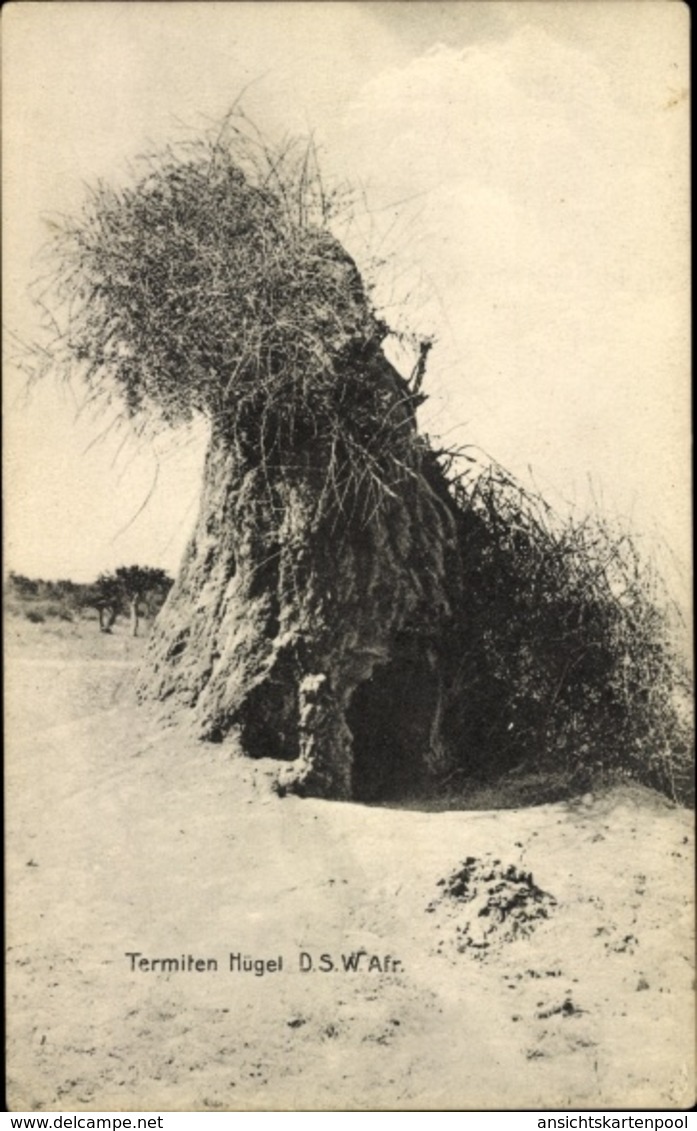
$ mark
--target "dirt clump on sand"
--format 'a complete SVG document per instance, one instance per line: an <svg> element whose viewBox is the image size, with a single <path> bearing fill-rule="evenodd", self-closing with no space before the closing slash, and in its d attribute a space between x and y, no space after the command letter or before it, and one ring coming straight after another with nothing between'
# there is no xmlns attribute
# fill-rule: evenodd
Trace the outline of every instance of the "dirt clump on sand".
<svg viewBox="0 0 697 1131"><path fill-rule="evenodd" d="M457 951L482 960L491 951L532 933L542 920L548 919L557 902L554 896L542 890L534 881L531 873L522 871L512 864L504 865L500 859L487 855L481 858L470 856L449 876L437 882L445 890L427 905L426 912L443 914L449 923L455 922L453 943ZM440 939L437 949L442 951L446 940Z"/></svg>

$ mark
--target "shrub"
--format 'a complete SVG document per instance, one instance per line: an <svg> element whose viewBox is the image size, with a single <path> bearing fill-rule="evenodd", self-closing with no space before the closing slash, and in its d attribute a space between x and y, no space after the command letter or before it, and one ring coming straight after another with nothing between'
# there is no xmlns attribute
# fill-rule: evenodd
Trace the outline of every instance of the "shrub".
<svg viewBox="0 0 697 1131"><path fill-rule="evenodd" d="M541 498L524 489L501 466L469 464L470 471L450 476L460 513L465 572L465 589L459 675L461 706L453 723L467 751L469 767L507 769L518 766L563 770L577 785L629 775L684 800L690 795L692 736L688 704L691 686L685 651L679 646L680 620L652 563L643 562L632 535L598 516L561 520ZM455 466L451 455L446 457L449 470Z"/></svg>
<svg viewBox="0 0 697 1131"><path fill-rule="evenodd" d="M375 315L358 269L330 231L330 221L347 203L344 187L328 190L320 176L313 144L292 140L279 147L268 147L241 113L235 111L212 134L141 159L133 186L117 190L100 183L90 191L81 214L56 220L39 297L45 310L50 349L32 348L25 364L32 380L50 369L77 377L94 404L118 403L124 416L150 428L184 422L200 412L236 446L241 459L251 459L274 477L291 475L305 452L327 486L317 505L339 505L356 484L377 500L411 472L417 452L403 414L387 410L379 381L365 381L366 367L377 354L389 328Z"/></svg>

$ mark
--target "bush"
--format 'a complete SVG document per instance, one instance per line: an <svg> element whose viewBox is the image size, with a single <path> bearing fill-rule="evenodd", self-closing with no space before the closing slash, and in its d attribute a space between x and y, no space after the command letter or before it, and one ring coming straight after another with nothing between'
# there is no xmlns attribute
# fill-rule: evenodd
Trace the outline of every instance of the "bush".
<svg viewBox="0 0 697 1131"><path fill-rule="evenodd" d="M72 622L74 618L72 610L62 602L38 599L32 602L26 610L25 615L28 619L36 623L40 623L44 622L48 619L56 619L68 622Z"/></svg>
<svg viewBox="0 0 697 1131"><path fill-rule="evenodd" d="M47 581L43 579L31 579L11 571L4 585L4 602L7 610L24 616L35 623L43 623L47 618L73 621L79 610L81 592L85 587L70 581Z"/></svg>
<svg viewBox="0 0 697 1131"><path fill-rule="evenodd" d="M523 488L498 465L470 465L470 471L450 479L459 509L465 569L465 591L458 682L461 704L452 723L467 752L468 769L507 770L519 766L565 772L578 787L627 775L685 801L691 791L692 737L689 703L691 683L684 650L678 645L680 622L654 567L642 561L633 537L598 516L563 521L538 497Z"/></svg>
<svg viewBox="0 0 697 1131"><path fill-rule="evenodd" d="M119 191L100 183L90 191L81 215L57 218L40 287L51 349L32 349L26 367L32 380L53 367L64 376L74 374L95 403L119 403L124 415L152 426L178 424L201 412L236 445L241 459L250 459L277 476L292 474L304 449L329 487L321 502L337 503L355 481L377 493L408 474L415 451L402 414L387 411L378 381L365 381L366 366L377 354L389 329L374 313L358 269L329 230L330 221L346 202L343 187L329 191L321 180L313 144L295 140L270 148L238 111L208 136L150 155L137 165L135 184Z"/></svg>

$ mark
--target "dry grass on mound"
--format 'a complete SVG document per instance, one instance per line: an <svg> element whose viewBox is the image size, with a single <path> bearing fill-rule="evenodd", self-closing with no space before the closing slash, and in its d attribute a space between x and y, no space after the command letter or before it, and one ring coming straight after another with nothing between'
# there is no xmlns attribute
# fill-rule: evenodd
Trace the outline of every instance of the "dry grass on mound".
<svg viewBox="0 0 697 1131"><path fill-rule="evenodd" d="M462 708L452 724L463 749L462 778L517 771L563 777L576 790L625 777L646 783L683 802L692 796L693 735L690 707L692 689L685 644L686 627L651 561L645 561L632 534L595 514L580 520L559 518L541 497L526 490L498 465L470 462L464 473L449 459L452 490L460 511L465 575L465 593L459 670Z"/></svg>

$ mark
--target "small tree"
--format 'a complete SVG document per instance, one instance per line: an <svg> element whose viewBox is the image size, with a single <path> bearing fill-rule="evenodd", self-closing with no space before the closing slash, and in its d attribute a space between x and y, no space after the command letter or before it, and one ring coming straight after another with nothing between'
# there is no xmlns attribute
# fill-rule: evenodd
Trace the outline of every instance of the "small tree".
<svg viewBox="0 0 697 1131"><path fill-rule="evenodd" d="M100 574L86 599L88 604L97 609L99 630L105 633L110 633L118 615L121 611L123 596L121 588L115 577L109 574Z"/></svg>
<svg viewBox="0 0 697 1131"><path fill-rule="evenodd" d="M120 567L112 574L101 574L90 592L88 603L98 610L100 631L110 632L118 615L129 613L132 635L137 637L141 615L145 611L152 615L161 607L173 583L164 570L146 566L133 565Z"/></svg>
<svg viewBox="0 0 697 1131"><path fill-rule="evenodd" d="M115 582L130 614L132 636L137 637L142 606L150 599L150 607L161 605L173 583L163 569L133 565L126 567L119 567L115 573Z"/></svg>
<svg viewBox="0 0 697 1131"><path fill-rule="evenodd" d="M10 570L8 581L9 589L15 592L18 597L25 600L35 598L39 595L39 582Z"/></svg>

